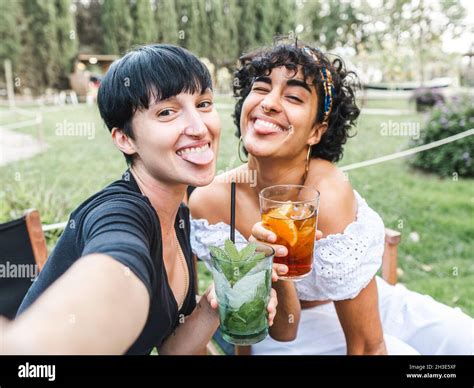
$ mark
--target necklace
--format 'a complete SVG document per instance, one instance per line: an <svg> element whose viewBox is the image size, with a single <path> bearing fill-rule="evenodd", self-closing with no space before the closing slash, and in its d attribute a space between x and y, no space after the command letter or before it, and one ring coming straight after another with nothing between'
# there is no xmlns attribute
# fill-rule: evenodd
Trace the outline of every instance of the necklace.
<svg viewBox="0 0 474 388"><path fill-rule="evenodd" d="M175 232L175 240L178 256L184 275L185 282L184 287L181 303L178 304L178 311L181 309L186 299L187 294L189 286L189 282L188 269L185 258L180 246L179 240ZM144 197L145 195L139 186L139 190ZM139 181L142 182L138 175L134 174ZM130 171L132 171L132 167L131 166Z"/></svg>
<svg viewBox="0 0 474 388"><path fill-rule="evenodd" d="M176 247L177 247L178 257L182 267L184 275L185 283L184 289L181 302L178 307L178 311L181 309L185 301L187 294L189 285L188 270L185 258L180 246L179 240L177 236L178 235L175 235Z"/></svg>

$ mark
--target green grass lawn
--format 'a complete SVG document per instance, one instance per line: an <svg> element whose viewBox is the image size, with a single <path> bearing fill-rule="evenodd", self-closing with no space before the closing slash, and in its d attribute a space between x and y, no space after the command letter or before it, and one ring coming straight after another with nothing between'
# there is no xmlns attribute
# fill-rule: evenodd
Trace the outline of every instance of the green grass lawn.
<svg viewBox="0 0 474 388"><path fill-rule="evenodd" d="M402 242L399 248L399 266L404 273L398 279L411 289L428 294L449 305L460 307L472 316L474 315L474 186L472 180L455 179L444 179L414 171L407 165L407 159L400 159L382 164L351 171L348 176L353 186L382 217L386 226L402 231ZM54 223L66 220L70 212L83 200L120 176L126 167L122 155L114 148L107 130L101 122L97 108L83 105L76 107L66 107L62 111L46 112L44 116L45 141L50 145L48 151L29 160L13 163L0 168L0 179L2 183L0 194L0 222L20 216L25 209L33 207L40 211L43 223ZM421 122L422 116L416 115L403 117L362 115L357 126L357 135L348 141L340 166L384 155L409 147L407 137L389 137L381 135L381 124L389 120L398 121ZM238 142L234 135L234 129L229 108L221 108L222 134L217 170L224 171L240 164L236 154ZM94 129L95 135L92 140L84 136L58 136L56 129L64 124L77 123ZM373 100L367 103L367 108L408 109L413 108L407 101ZM211 278L201 263L200 267L200 288L204 288ZM49 249L53 247L60 232L47 233ZM232 104L230 97L220 96L217 101L222 104ZM35 134L35 128L24 128L21 132ZM11 122L6 117L1 123Z"/></svg>

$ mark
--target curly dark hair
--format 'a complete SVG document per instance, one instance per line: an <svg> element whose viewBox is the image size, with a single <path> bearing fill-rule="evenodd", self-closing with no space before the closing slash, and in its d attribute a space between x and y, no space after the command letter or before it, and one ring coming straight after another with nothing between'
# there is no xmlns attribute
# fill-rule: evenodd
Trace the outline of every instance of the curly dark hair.
<svg viewBox="0 0 474 388"><path fill-rule="evenodd" d="M235 71L233 89L236 102L233 117L237 127L236 136L241 137L240 120L243 103L250 92L255 78L264 75L269 75L274 68L284 66L296 74L301 67L305 81L311 77L318 93L318 113L316 119L316 123L322 122L324 118L324 90L320 71L323 66L331 72L334 88L332 109L327 119L328 127L320 142L312 147L311 158L321 158L333 162L339 161L343 155L343 146L351 135L349 133L359 115L360 110L356 104L354 91L359 84L357 75L352 71L348 71L342 59L336 56L332 61L320 51L300 42L288 43L277 42L271 47L264 47L243 55L240 59L240 67ZM312 55L316 55L318 63L313 59ZM311 50L311 55L306 50Z"/></svg>

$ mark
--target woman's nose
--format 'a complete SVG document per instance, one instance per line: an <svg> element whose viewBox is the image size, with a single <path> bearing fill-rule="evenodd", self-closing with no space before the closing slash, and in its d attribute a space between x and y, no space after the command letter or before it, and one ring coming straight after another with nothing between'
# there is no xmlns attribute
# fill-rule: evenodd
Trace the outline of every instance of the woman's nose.
<svg viewBox="0 0 474 388"><path fill-rule="evenodd" d="M202 116L198 110L194 107L187 109L183 117L185 121L184 126L183 133L187 136L200 138L206 136L208 132L208 128L205 123Z"/></svg>
<svg viewBox="0 0 474 388"><path fill-rule="evenodd" d="M202 137L206 135L208 131L207 127L203 121L202 119L198 118L198 119L192 120L184 127L183 134L187 135L185 136L196 137Z"/></svg>
<svg viewBox="0 0 474 388"><path fill-rule="evenodd" d="M281 110L281 106L277 97L271 93L267 95L266 95L264 99L261 101L260 105L264 113L269 113L273 111L276 112L280 112Z"/></svg>
<svg viewBox="0 0 474 388"><path fill-rule="evenodd" d="M185 136L196 137L201 137L205 135L206 134L206 130L202 130L204 129L200 127L202 126L188 125L190 126L185 127L183 131L183 134L187 135Z"/></svg>

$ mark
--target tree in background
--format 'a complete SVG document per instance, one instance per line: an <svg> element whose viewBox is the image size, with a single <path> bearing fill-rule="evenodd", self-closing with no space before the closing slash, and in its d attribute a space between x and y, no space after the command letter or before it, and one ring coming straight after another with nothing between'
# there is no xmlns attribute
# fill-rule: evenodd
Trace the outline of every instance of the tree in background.
<svg viewBox="0 0 474 388"><path fill-rule="evenodd" d="M239 50L241 53L256 47L257 45L257 41L256 37L257 33L256 16L256 4L257 0L238 0L238 6L241 10L240 18L238 20L239 48Z"/></svg>
<svg viewBox="0 0 474 388"><path fill-rule="evenodd" d="M89 54L96 53L103 53L104 51L103 31L101 15L101 2L98 0L91 0L87 2L76 0L75 4L76 8L76 13L75 11L77 33L79 42L79 52Z"/></svg>
<svg viewBox="0 0 474 388"><path fill-rule="evenodd" d="M163 43L178 44L178 33L179 31L178 16L174 0L156 0L156 15L157 37L157 41Z"/></svg>
<svg viewBox="0 0 474 388"><path fill-rule="evenodd" d="M236 63L238 58L242 53L241 49L240 51L239 41L238 20L240 19L241 9L238 7L237 0L228 0L223 2L223 12L224 14L223 27L228 33L228 43L226 46L224 61L223 59L222 64L228 67L232 66Z"/></svg>
<svg viewBox="0 0 474 388"><path fill-rule="evenodd" d="M21 36L21 31L25 27L23 21L21 3L14 1L0 1L0 39L2 43L0 46L0 68L3 78L4 70L4 61L8 59L12 62L13 73L18 72L18 68L22 51Z"/></svg>
<svg viewBox="0 0 474 388"><path fill-rule="evenodd" d="M152 9L150 0L134 0L131 5L131 14L133 21L133 27L132 45L141 45L155 42L157 37L157 28Z"/></svg>
<svg viewBox="0 0 474 388"><path fill-rule="evenodd" d="M217 67L231 68L241 54L259 46L272 44L274 36L290 34L329 51L344 49L344 58L356 57L357 66L363 66L363 73L382 74L381 82L392 82L424 79L451 74L458 57L447 55L442 49L442 40L447 32L454 38L462 31L465 10L457 0L377 0L363 0L356 2L344 0L106 0L0 0L0 28L2 43L0 50L0 60L8 57L13 61L14 75L18 74L22 87L28 87L40 94L48 87L64 88L73 57L79 52L93 54L123 54L134 45L158 42L177 44L186 47L201 57L206 57ZM77 25L77 39L71 39L74 35L74 17ZM74 1L75 11L71 11L71 1Z"/></svg>
<svg viewBox="0 0 474 388"><path fill-rule="evenodd" d="M58 50L60 54L56 59L58 63L59 70L57 82L54 86L60 89L65 89L69 88L69 76L73 69L74 62L77 55L78 44L77 39L77 35L75 29L75 23L74 16L71 10L72 3L71 0L55 0L56 12L56 17L55 21L56 27Z"/></svg>
<svg viewBox="0 0 474 388"><path fill-rule="evenodd" d="M209 50L208 59L214 64L219 67L230 61L235 60L235 58L229 58L230 51L229 49L233 44L234 48L237 44L237 41L231 43L231 30L226 27L226 16L224 12L223 4L218 0L212 0L209 13L209 20L210 34L211 50Z"/></svg>
<svg viewBox="0 0 474 388"><path fill-rule="evenodd" d="M200 45L199 56L208 58L212 55L213 47L210 42L214 42L212 36L212 31L211 18L210 14L212 5L212 0L202 0L197 3L198 12L199 35Z"/></svg>
<svg viewBox="0 0 474 388"><path fill-rule="evenodd" d="M442 35L448 33L453 37L458 36L462 28L461 23L466 11L459 2L451 0L432 2L409 0L398 0L392 3L385 4L383 9L371 10L370 19L362 25L363 29L362 34L367 36L364 45L371 56L376 55L381 58L384 71L384 80L416 80L422 83L428 78L434 77L437 70L432 66L442 69L442 73L449 74L454 64L451 57L442 51Z"/></svg>
<svg viewBox="0 0 474 388"><path fill-rule="evenodd" d="M296 12L296 6L294 0L277 0L275 3L275 23L273 29L274 35L289 35L294 34L295 30Z"/></svg>
<svg viewBox="0 0 474 388"><path fill-rule="evenodd" d="M199 14L199 6L197 1L185 0L177 0L177 9L179 21L179 39L178 44L199 55L201 51L201 37L206 31L200 31L201 25L200 17L204 16Z"/></svg>
<svg viewBox="0 0 474 388"><path fill-rule="evenodd" d="M59 64L58 59L61 54L59 51L57 30L56 25L56 11L55 2L47 0L24 0L22 3L27 27L24 32L22 42L22 59L20 69L20 79L22 86L30 89L33 93L38 94L42 93L46 88L54 86L57 83L59 71Z"/></svg>
<svg viewBox="0 0 474 388"><path fill-rule="evenodd" d="M262 45L268 45L272 43L275 33L276 17L275 8L278 0L259 0L255 2L255 15L253 20L256 24L256 33L255 37L257 44Z"/></svg>
<svg viewBox="0 0 474 388"><path fill-rule="evenodd" d="M108 54L123 54L130 49L132 41L133 29L133 21L130 12L130 5L128 0L115 0L113 1L105 1L102 6L102 24L104 35L104 51Z"/></svg>
<svg viewBox="0 0 474 388"><path fill-rule="evenodd" d="M336 0L329 0L326 2L312 2L307 5L304 10L309 28L309 34L306 34L305 39L316 42L327 50L333 49L339 46L351 45L357 52L359 40L363 38L360 33L360 28L363 22L359 18L360 16L355 7L351 2L343 2Z"/></svg>
<svg viewBox="0 0 474 388"><path fill-rule="evenodd" d="M462 28L460 25L465 15L465 10L459 2L455 0L446 0L438 2L428 2L424 0L417 1L403 2L397 11L401 12L402 18L396 24L392 18L388 28L400 27L402 31L406 32L405 43L410 46L414 55L418 60L418 80L422 83L427 80L425 71L426 64L432 62L442 50L442 35L448 31L453 37L460 34ZM437 14L437 18L432 16Z"/></svg>

